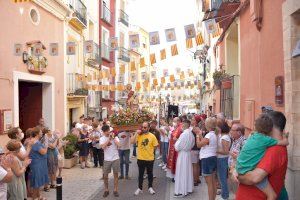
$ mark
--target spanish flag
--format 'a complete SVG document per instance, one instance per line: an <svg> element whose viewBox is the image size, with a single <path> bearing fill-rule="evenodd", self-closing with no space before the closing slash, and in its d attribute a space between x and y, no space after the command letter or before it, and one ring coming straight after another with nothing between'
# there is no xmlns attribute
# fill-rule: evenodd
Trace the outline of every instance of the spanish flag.
<svg viewBox="0 0 300 200"><path fill-rule="evenodd" d="M135 65L135 61L131 61L130 64L130 69L131 71L135 71L136 69Z"/></svg>
<svg viewBox="0 0 300 200"><path fill-rule="evenodd" d="M187 40L186 38L186 48L189 49L193 48L193 43L192 38L188 38Z"/></svg>
<svg viewBox="0 0 300 200"><path fill-rule="evenodd" d="M124 74L125 72L125 65L120 65L119 72L120 74Z"/></svg>
<svg viewBox="0 0 300 200"><path fill-rule="evenodd" d="M156 62L156 60L155 53L151 53L153 54L150 54L150 61L151 65L155 64Z"/></svg>
<svg viewBox="0 0 300 200"><path fill-rule="evenodd" d="M198 35L197 33L196 40L195 38L197 46L199 46L203 44L204 42L204 40L201 33L199 33Z"/></svg>
<svg viewBox="0 0 300 200"><path fill-rule="evenodd" d="M160 50L160 56L161 60L167 59L166 58L166 51L167 50L164 49Z"/></svg>
<svg viewBox="0 0 300 200"><path fill-rule="evenodd" d="M140 66L141 68L146 66L145 62L145 58L143 57L141 58L140 59Z"/></svg>
<svg viewBox="0 0 300 200"><path fill-rule="evenodd" d="M214 38L220 36L222 34L222 30L219 25L219 23L216 24L216 29L214 33L212 33L212 37Z"/></svg>
<svg viewBox="0 0 300 200"><path fill-rule="evenodd" d="M178 55L178 53L177 44L173 44L171 47L171 55L173 56Z"/></svg>

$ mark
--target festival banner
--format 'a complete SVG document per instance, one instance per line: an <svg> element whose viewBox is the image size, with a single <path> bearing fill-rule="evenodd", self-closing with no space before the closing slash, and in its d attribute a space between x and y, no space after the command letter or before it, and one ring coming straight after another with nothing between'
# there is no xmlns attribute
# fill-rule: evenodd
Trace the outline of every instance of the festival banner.
<svg viewBox="0 0 300 200"><path fill-rule="evenodd" d="M125 65L120 65L119 72L120 74L124 74L125 72Z"/></svg>
<svg viewBox="0 0 300 200"><path fill-rule="evenodd" d="M136 90L140 90L141 89L141 85L140 82L137 82L136 85Z"/></svg>
<svg viewBox="0 0 300 200"><path fill-rule="evenodd" d="M150 54L150 64L152 65L156 63L156 60L155 53L151 53L153 54Z"/></svg>
<svg viewBox="0 0 300 200"><path fill-rule="evenodd" d="M146 80L147 78L146 72L142 72L141 74L141 78L142 80Z"/></svg>
<svg viewBox="0 0 300 200"><path fill-rule="evenodd" d="M204 40L201 33L198 33L196 37L196 42L197 46L199 46L203 44L204 42Z"/></svg>
<svg viewBox="0 0 300 200"><path fill-rule="evenodd" d="M22 44L14 44L14 55L17 56L22 56L22 52L23 54L22 49L23 49Z"/></svg>
<svg viewBox="0 0 300 200"><path fill-rule="evenodd" d="M186 48L189 49L193 48L193 42L192 38L188 38L187 40L186 38Z"/></svg>
<svg viewBox="0 0 300 200"><path fill-rule="evenodd" d="M177 44L173 44L171 47L171 55L173 56L178 55L178 51Z"/></svg>
<svg viewBox="0 0 300 200"><path fill-rule="evenodd" d="M152 79L156 78L156 71L151 71L151 77Z"/></svg>
<svg viewBox="0 0 300 200"><path fill-rule="evenodd" d="M146 66L145 62L145 58L143 57L141 58L140 59L140 66L141 68Z"/></svg>
<svg viewBox="0 0 300 200"><path fill-rule="evenodd" d="M215 32L212 33L212 37L214 38L220 36L222 34L222 30L219 25L219 23L216 24L216 28Z"/></svg>
<svg viewBox="0 0 300 200"><path fill-rule="evenodd" d="M130 71L135 71L136 70L135 61L131 61L130 64Z"/></svg>
<svg viewBox="0 0 300 200"><path fill-rule="evenodd" d="M160 60L165 60L166 58L166 51L167 50L163 49L161 50L160 51Z"/></svg>
<svg viewBox="0 0 300 200"><path fill-rule="evenodd" d="M69 55L75 55L76 49L76 43L74 42L67 42L66 47L66 54Z"/></svg>
<svg viewBox="0 0 300 200"><path fill-rule="evenodd" d="M153 79L153 85L157 86L158 84L158 80L157 79Z"/></svg>
<svg viewBox="0 0 300 200"><path fill-rule="evenodd" d="M58 56L58 43L50 43L49 46L49 55L54 56Z"/></svg>
<svg viewBox="0 0 300 200"><path fill-rule="evenodd" d="M185 75L183 70L180 75L180 80L184 80L185 79Z"/></svg>
<svg viewBox="0 0 300 200"><path fill-rule="evenodd" d="M136 81L136 73L131 73L131 81L134 82Z"/></svg>
<svg viewBox="0 0 300 200"><path fill-rule="evenodd" d="M163 72L163 76L165 77L169 76L168 69L164 69Z"/></svg>
<svg viewBox="0 0 300 200"><path fill-rule="evenodd" d="M134 35L129 35L129 40L130 48L139 48L140 47L139 34L132 34Z"/></svg>
<svg viewBox="0 0 300 200"><path fill-rule="evenodd" d="M191 24L184 26L186 38L188 39L189 38L194 38L196 36L194 24Z"/></svg>
<svg viewBox="0 0 300 200"><path fill-rule="evenodd" d="M216 23L215 19L210 19L212 20L207 20L203 23L205 23L206 30L208 34L214 34L212 33L216 32L217 26L216 28Z"/></svg>
<svg viewBox="0 0 300 200"><path fill-rule="evenodd" d="M37 57L42 56L43 48L43 44L41 43L36 43L33 48L33 54Z"/></svg>
<svg viewBox="0 0 300 200"><path fill-rule="evenodd" d="M119 82L124 83L124 74L119 74L118 79Z"/></svg>
<svg viewBox="0 0 300 200"><path fill-rule="evenodd" d="M112 51L114 51L118 49L118 38L116 37L111 37L109 40L110 47Z"/></svg>
<svg viewBox="0 0 300 200"><path fill-rule="evenodd" d="M155 32L151 32L149 33L150 45L156 45L160 44L159 32L157 31L153 31Z"/></svg>
<svg viewBox="0 0 300 200"><path fill-rule="evenodd" d="M88 54L93 53L93 40L86 40L88 41L84 41L84 54Z"/></svg>
<svg viewBox="0 0 300 200"><path fill-rule="evenodd" d="M167 42L171 42L176 41L176 37L175 28L171 28L169 29L165 29L165 33L166 39Z"/></svg>

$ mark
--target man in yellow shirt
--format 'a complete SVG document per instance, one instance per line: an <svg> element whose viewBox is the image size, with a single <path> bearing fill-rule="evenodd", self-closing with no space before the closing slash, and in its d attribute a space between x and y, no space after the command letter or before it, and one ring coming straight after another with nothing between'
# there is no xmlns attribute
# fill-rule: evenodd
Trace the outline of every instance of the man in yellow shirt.
<svg viewBox="0 0 300 200"><path fill-rule="evenodd" d="M136 190L135 195L140 195L138 194L142 193L143 179L145 169L146 169L148 177L148 190L151 195L155 194L155 192L152 187L153 179L153 174L154 154L155 149L158 145L158 142L156 138L153 134L149 132L150 127L148 122L144 122L142 126L142 130L138 130L131 138L131 143L137 143L137 162L139 170L139 176L138 180L139 188Z"/></svg>

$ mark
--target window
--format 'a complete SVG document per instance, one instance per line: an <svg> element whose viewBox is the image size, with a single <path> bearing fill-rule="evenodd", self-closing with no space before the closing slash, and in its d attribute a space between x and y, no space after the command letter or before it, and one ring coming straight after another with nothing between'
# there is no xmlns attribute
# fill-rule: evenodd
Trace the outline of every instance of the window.
<svg viewBox="0 0 300 200"><path fill-rule="evenodd" d="M34 25L38 25L40 21L40 15L37 9L35 8L31 8L29 14L31 21Z"/></svg>

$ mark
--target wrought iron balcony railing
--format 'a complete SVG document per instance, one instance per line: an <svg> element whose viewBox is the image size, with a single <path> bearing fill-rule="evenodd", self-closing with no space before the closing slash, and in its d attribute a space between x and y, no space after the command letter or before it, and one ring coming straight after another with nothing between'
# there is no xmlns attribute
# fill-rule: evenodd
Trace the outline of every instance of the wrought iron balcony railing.
<svg viewBox="0 0 300 200"><path fill-rule="evenodd" d="M88 95L88 91L85 86L83 79L85 79L85 75L83 75L75 73L68 73L67 76L67 94L70 96L75 95L82 96L86 96Z"/></svg>
<svg viewBox="0 0 300 200"><path fill-rule="evenodd" d="M76 17L86 26L87 26L87 21L86 17L87 13L87 9L86 7L81 0L69 0L69 7L72 8L75 12Z"/></svg>
<svg viewBox="0 0 300 200"><path fill-rule="evenodd" d="M112 25L113 23L112 17L112 13L106 5L103 5L102 8L102 12L101 19L108 23Z"/></svg>
<svg viewBox="0 0 300 200"><path fill-rule="evenodd" d="M128 27L129 25L129 18L128 14L127 14L122 10L120 10L119 22L121 22L126 26Z"/></svg>
<svg viewBox="0 0 300 200"><path fill-rule="evenodd" d="M119 47L119 54L118 59L119 59L125 62L130 62L129 50L123 47Z"/></svg>
<svg viewBox="0 0 300 200"><path fill-rule="evenodd" d="M103 43L101 45L101 57L109 61L110 61L112 60L110 48L107 44Z"/></svg>

